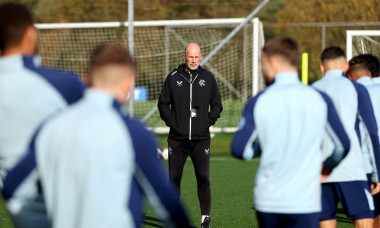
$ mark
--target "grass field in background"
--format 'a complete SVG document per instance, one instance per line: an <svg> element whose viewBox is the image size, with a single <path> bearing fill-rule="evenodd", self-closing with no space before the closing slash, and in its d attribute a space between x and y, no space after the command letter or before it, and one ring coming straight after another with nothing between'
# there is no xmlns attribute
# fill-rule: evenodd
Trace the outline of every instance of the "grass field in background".
<svg viewBox="0 0 380 228"><path fill-rule="evenodd" d="M221 117L216 123L213 127L236 127L240 119L245 103L245 101L237 100L223 100L223 112L221 113ZM141 119L154 107L157 105L157 100L149 100L151 101L135 103L134 106L134 114L136 118ZM147 126L154 127L166 127L165 123L160 118L158 110L157 110L150 119L146 122Z"/></svg>
<svg viewBox="0 0 380 228"><path fill-rule="evenodd" d="M231 228L240 227L258 227L254 210L252 209L254 177L259 163L259 158L248 162L237 160L230 156L229 149L233 134L217 134L211 141L210 181L211 182L212 200L211 227ZM194 171L191 160L188 160L185 166L182 182L182 194L181 198L185 205L190 219L194 227L200 227L200 210L197 195L196 183ZM144 228L159 227L164 227L156 218L151 208L147 205ZM0 200L0 228L13 228L2 201ZM338 209L338 228L349 228L354 227L351 220L344 215L342 209ZM161 147L167 147L166 136L162 134L156 138ZM166 160L163 164L167 166Z"/></svg>

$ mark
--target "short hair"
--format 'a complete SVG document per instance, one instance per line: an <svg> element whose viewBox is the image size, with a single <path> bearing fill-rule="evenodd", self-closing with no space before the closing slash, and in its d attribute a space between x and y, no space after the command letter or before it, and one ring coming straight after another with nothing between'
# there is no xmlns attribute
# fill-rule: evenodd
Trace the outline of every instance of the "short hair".
<svg viewBox="0 0 380 228"><path fill-rule="evenodd" d="M346 58L345 52L339 47L335 46L330 46L332 47L325 48L322 53L321 56L321 61L324 62L326 60L330 60L337 59L341 57Z"/></svg>
<svg viewBox="0 0 380 228"><path fill-rule="evenodd" d="M277 55L281 56L288 60L290 64L294 66L298 66L300 56L300 52L297 44L296 41L290 38L286 37L277 37L266 42L262 50L264 54L270 57Z"/></svg>
<svg viewBox="0 0 380 228"><path fill-rule="evenodd" d="M28 27L33 26L34 20L32 14L26 6L16 3L6 3L1 5L0 6L0 50L4 51L3 50L9 47L16 46L20 45L24 35Z"/></svg>
<svg viewBox="0 0 380 228"><path fill-rule="evenodd" d="M106 44L102 44L95 48L91 55L90 60L90 72L91 72L96 68L104 66L113 64L122 65L128 66L134 69L135 68L135 64L131 56L127 50L121 46L116 44L110 44L104 43Z"/></svg>
<svg viewBox="0 0 380 228"><path fill-rule="evenodd" d="M365 63L357 63L354 65L350 65L348 71L347 69L346 75L351 75L355 72L364 71L362 70L369 71L368 65Z"/></svg>
<svg viewBox="0 0 380 228"><path fill-rule="evenodd" d="M379 70L380 66L379 59L375 56L371 54L361 54L357 56L356 56L349 61L350 69L353 65L354 66L359 64L364 65L365 68L371 72L372 77L378 77L379 75Z"/></svg>

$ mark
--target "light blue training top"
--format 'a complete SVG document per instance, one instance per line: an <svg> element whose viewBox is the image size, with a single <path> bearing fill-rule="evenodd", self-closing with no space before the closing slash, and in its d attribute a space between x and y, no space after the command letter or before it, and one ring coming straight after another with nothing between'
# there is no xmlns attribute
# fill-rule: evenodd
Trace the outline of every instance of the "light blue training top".
<svg viewBox="0 0 380 228"><path fill-rule="evenodd" d="M331 70L326 72L323 78L314 83L313 86L324 92L330 96L333 102L345 128L350 138L351 144L351 150L346 158L332 173L326 182L366 181L367 180L365 164L369 162L364 161L360 143L360 123L362 120L364 125L368 128L372 135L376 135L372 137L374 149L369 156L377 159L379 147L376 142L377 138L377 126L373 113L371 102L367 91L365 87L353 81L349 80L341 70ZM372 170L372 181L378 183L378 167ZM331 143L328 142L324 144L324 151L328 153L331 149Z"/></svg>
<svg viewBox="0 0 380 228"><path fill-rule="evenodd" d="M8 172L18 161L26 151L34 133L40 124L50 115L58 111L62 110L70 104L80 99L83 93L83 86L77 77L66 73L64 78L58 71L50 70L33 65L32 56L28 57L23 57L20 55L11 55L13 56L0 57L0 179L0 189L3 185L2 181ZM21 210L25 203L26 198L36 195L38 190L35 181L25 182L23 188L19 188L12 198L7 200L7 207L10 212L16 214Z"/></svg>
<svg viewBox="0 0 380 228"><path fill-rule="evenodd" d="M170 183L157 155L157 146L151 133L147 130L137 121L129 119L124 113L121 105L113 98L112 94L102 90L88 89L84 98L60 114L47 121L36 134L31 143L27 154L8 174L5 179L3 193L6 198L11 197L23 183L36 169L41 181L48 214L55 228L75 227L79 228L128 227L140 227L142 222L143 200L142 196L145 194L156 211L159 218L166 222L166 227L189 227L188 220L183 209L180 204L178 194Z"/></svg>
<svg viewBox="0 0 380 228"><path fill-rule="evenodd" d="M374 83L380 83L380 77L375 77L372 79Z"/></svg>
<svg viewBox="0 0 380 228"><path fill-rule="evenodd" d="M371 173L373 175L378 176L380 158L379 141L380 129L379 125L380 121L380 84L375 83L369 76L365 76L356 81L367 89L371 102L374 111L368 110L364 110L361 115L361 121L360 127L361 131L361 143L363 154L363 160L365 157L365 166L367 173ZM377 124L373 123L375 123L374 116ZM375 183L376 179L373 180Z"/></svg>
<svg viewBox="0 0 380 228"><path fill-rule="evenodd" d="M231 147L233 155L238 158L246 160L261 155L260 163L256 177L256 181L254 193L256 210L269 213L315 213L321 211L321 187L320 180L322 161L327 168L333 169L344 157L349 149L350 143L333 105L329 97L313 88L302 84L299 79L297 73L285 72L276 75L274 83L265 90L249 100L246 105L239 125L239 129L234 138ZM325 130L335 144L335 151L323 162L321 146Z"/></svg>

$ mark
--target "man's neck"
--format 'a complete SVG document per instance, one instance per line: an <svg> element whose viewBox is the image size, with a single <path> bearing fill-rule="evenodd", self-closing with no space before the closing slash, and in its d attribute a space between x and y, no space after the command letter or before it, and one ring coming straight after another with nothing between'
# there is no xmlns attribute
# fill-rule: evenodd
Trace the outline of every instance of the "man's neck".
<svg viewBox="0 0 380 228"><path fill-rule="evenodd" d="M285 70L281 70L276 72L275 75L283 73L298 73L297 70L291 69L287 69Z"/></svg>
<svg viewBox="0 0 380 228"><path fill-rule="evenodd" d="M6 48L2 53L2 56L8 56L17 54L25 56L32 56L33 54L32 52L24 50L26 49L22 47L8 47L10 48Z"/></svg>
<svg viewBox="0 0 380 228"><path fill-rule="evenodd" d="M19 54L21 55L22 53L21 49L17 47L11 47L13 48L9 48L5 49L2 53L2 56L8 56L12 55Z"/></svg>

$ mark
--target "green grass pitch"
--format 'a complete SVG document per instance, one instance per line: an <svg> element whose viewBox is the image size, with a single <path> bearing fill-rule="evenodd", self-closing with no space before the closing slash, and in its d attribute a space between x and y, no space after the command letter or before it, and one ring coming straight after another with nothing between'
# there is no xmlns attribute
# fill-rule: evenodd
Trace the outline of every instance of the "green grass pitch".
<svg viewBox="0 0 380 228"><path fill-rule="evenodd" d="M212 139L210 169L210 177L212 196L212 211L211 216L212 220L211 227L231 228L236 227L258 227L254 210L252 209L253 195L253 187L256 170L259 164L259 158L248 162L240 161L233 158L229 155L229 148L232 135L228 134L218 134ZM190 219L194 227L200 227L200 210L197 196L195 175L191 160L188 160L185 166L182 184L182 194L181 198L184 203ZM164 226L157 220L151 208L148 205L144 213L146 214L143 228L160 227ZM0 228L13 228L2 201L0 201ZM354 227L351 220L344 215L342 209L338 209L338 228L345 228ZM165 136L161 136L157 138L162 147L167 147Z"/></svg>

